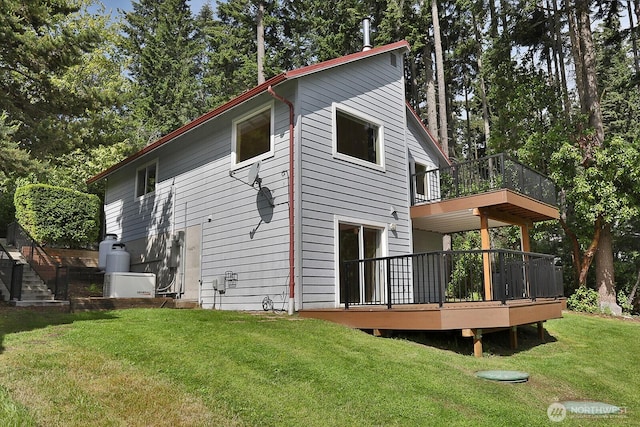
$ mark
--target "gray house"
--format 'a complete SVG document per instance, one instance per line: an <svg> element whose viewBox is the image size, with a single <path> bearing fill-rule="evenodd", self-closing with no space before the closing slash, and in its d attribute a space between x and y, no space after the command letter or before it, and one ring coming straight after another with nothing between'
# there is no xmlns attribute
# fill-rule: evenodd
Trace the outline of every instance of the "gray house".
<svg viewBox="0 0 640 427"><path fill-rule="evenodd" d="M168 135L90 180L106 180L105 212L107 233L116 233L131 254L131 271L157 273L159 290L183 298L200 300L203 307L247 310L262 309L266 297L277 307L293 308L288 299L293 294L296 308L339 307L339 261L412 253L414 245L420 250L441 248L441 236L421 231L415 243L410 217L410 173L417 167L427 171L448 163L444 155L404 99L403 54L408 50L407 42L398 42L278 75ZM225 287L223 294L213 291Z"/></svg>
<svg viewBox="0 0 640 427"><path fill-rule="evenodd" d="M375 331L394 329L445 330L459 329L481 348L482 330L494 330L537 322L540 331L545 320L560 316L564 302L553 256L530 253L529 230L534 222L558 218L553 182L502 154L453 166L405 100L404 57L409 45L402 41L280 74L169 134L88 181L106 180L105 211L107 232L117 234L131 254L131 271L157 273L157 294L198 301L203 308L246 310L281 309ZM442 235L467 230L481 230L482 248L476 251L442 251ZM500 250L491 247L489 227L519 226L522 234L520 250Z"/></svg>

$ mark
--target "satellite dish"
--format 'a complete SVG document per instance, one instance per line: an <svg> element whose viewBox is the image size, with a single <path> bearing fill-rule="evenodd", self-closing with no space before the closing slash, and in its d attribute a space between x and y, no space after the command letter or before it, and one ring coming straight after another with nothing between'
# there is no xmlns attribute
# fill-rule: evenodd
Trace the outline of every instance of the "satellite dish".
<svg viewBox="0 0 640 427"><path fill-rule="evenodd" d="M257 181L259 185L260 183L260 179L258 175L259 173L260 165L260 161L253 163L250 168L248 174L248 178L247 178L250 185L253 186Z"/></svg>

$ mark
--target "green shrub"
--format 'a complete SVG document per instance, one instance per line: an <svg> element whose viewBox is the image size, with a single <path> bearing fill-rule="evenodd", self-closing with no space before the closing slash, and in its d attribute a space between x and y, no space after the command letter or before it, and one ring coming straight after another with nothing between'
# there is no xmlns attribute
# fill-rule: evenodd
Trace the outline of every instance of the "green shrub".
<svg viewBox="0 0 640 427"><path fill-rule="evenodd" d="M5 188L0 189L0 237L7 237L7 224L11 223L15 215L15 211L13 199L13 188L9 189Z"/></svg>
<svg viewBox="0 0 640 427"><path fill-rule="evenodd" d="M624 313L631 314L633 310L633 306L632 301L629 301L627 296L623 290L618 291L618 303L621 307Z"/></svg>
<svg viewBox="0 0 640 427"><path fill-rule="evenodd" d="M599 295L597 291L581 285L567 300L567 306L570 310L591 313L595 313L600 311L598 301Z"/></svg>
<svg viewBox="0 0 640 427"><path fill-rule="evenodd" d="M17 221L33 238L41 244L47 244L55 246L77 248L85 247L97 241L99 233L101 204L99 198L95 195L83 193L75 190L43 184L29 184L16 189L14 200Z"/></svg>

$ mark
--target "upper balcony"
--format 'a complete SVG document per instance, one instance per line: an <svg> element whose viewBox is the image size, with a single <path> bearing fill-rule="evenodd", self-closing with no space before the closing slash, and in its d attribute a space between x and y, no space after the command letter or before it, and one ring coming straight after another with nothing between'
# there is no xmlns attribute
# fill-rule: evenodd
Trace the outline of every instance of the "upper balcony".
<svg viewBox="0 0 640 427"><path fill-rule="evenodd" d="M514 160L503 153L431 170L417 170L412 177L411 199L412 203L411 216L417 228L443 233L448 233L471 230L481 228L477 217L485 215L488 219L488 228L506 225L528 225L534 222L558 218L556 191L555 185L551 179Z"/></svg>

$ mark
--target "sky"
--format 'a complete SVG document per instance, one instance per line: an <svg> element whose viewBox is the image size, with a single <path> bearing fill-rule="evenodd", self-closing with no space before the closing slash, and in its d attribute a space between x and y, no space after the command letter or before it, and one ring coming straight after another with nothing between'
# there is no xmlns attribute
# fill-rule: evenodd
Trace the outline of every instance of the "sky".
<svg viewBox="0 0 640 427"><path fill-rule="evenodd" d="M120 9L127 11L132 10L131 4L131 0L100 0L104 5L107 12L111 11L115 15L118 13L117 10ZM203 4L208 3L213 6L215 11L216 0L188 0L187 2L191 9L192 14L197 14L200 10Z"/></svg>

